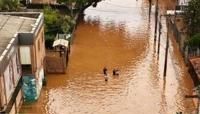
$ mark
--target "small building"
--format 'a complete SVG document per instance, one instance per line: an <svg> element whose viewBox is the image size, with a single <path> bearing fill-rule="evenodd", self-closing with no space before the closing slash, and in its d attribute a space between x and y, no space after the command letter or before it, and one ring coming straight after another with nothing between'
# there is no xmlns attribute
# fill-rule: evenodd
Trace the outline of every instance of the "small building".
<svg viewBox="0 0 200 114"><path fill-rule="evenodd" d="M22 87L23 83L23 77L34 77L36 81L36 87L38 98L42 85L42 81L44 77L44 66L45 60L44 62L45 55L44 36L43 13L26 12L0 12L0 109L1 113L16 114L19 110L25 94Z"/></svg>
<svg viewBox="0 0 200 114"><path fill-rule="evenodd" d="M68 61L69 56L70 48L69 40L71 36L63 34L57 34L56 40L53 43L53 50L47 50L46 59L46 72L49 73L65 73Z"/></svg>

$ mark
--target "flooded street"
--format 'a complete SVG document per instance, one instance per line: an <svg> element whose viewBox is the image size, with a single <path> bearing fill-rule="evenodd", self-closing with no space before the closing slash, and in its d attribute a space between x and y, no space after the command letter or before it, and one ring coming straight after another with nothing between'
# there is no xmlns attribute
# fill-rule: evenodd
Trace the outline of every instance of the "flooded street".
<svg viewBox="0 0 200 114"><path fill-rule="evenodd" d="M97 8L90 7L84 11L85 15L84 17L77 27L71 50L69 62L66 74L60 75L47 75L47 86L43 88L40 98L35 104L23 105L21 113L24 114L177 114L175 113L181 111L187 114L195 109L192 99L185 99L184 96L192 94L193 83L188 73L178 49L176 46L175 42L171 37L170 42L167 75L165 80L163 76L166 35L166 23L164 17L162 23L163 27L161 39L161 47L159 61L157 58L156 48L154 48L154 5L150 23L148 17L148 0L105 0L97 4ZM109 78L107 83L104 81L103 72L102 70L105 65L108 69ZM112 69L115 68L120 69L120 76L112 76Z"/></svg>

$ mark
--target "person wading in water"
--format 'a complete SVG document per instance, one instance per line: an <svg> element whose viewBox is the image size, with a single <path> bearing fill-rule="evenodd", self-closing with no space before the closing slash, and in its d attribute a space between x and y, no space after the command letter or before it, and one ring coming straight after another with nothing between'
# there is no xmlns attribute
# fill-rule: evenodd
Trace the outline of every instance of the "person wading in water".
<svg viewBox="0 0 200 114"><path fill-rule="evenodd" d="M119 70L117 69L113 69L113 76L118 76L119 74Z"/></svg>
<svg viewBox="0 0 200 114"><path fill-rule="evenodd" d="M103 72L105 80L106 81L108 81L107 70L107 68L105 67L103 68Z"/></svg>

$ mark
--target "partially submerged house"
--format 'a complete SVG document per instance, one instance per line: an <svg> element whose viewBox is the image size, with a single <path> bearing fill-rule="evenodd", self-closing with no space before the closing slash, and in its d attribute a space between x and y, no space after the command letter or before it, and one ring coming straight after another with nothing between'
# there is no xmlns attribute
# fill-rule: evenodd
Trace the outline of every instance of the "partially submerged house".
<svg viewBox="0 0 200 114"><path fill-rule="evenodd" d="M70 41L69 41L71 36L64 34L57 34L56 38L54 39L56 39L53 43L53 50L47 50L46 59L46 72L49 73L65 73L67 66L69 56L70 48Z"/></svg>
<svg viewBox="0 0 200 114"><path fill-rule="evenodd" d="M35 13L31 12L27 13L13 12L1 12L0 15L0 109L1 113L15 114L19 111L20 105L25 97L26 97L26 93L24 92L24 88L22 88L23 78L26 77L32 77L35 79L37 95L39 95L42 85L42 81L44 77L44 62L45 53L44 38L43 13Z"/></svg>

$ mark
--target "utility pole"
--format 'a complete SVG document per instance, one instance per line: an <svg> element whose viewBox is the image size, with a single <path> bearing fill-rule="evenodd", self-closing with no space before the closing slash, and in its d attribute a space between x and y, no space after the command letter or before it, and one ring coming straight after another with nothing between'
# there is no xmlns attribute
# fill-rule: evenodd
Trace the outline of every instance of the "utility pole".
<svg viewBox="0 0 200 114"><path fill-rule="evenodd" d="M150 19L151 11L152 0L149 0L149 22L151 18Z"/></svg>
<svg viewBox="0 0 200 114"><path fill-rule="evenodd" d="M161 20L161 16L160 14L159 26L159 30L158 43L158 51L157 52L158 56L157 56L159 60L160 47L160 40L162 27Z"/></svg>
<svg viewBox="0 0 200 114"><path fill-rule="evenodd" d="M154 38L154 42L156 42L157 32L157 28L158 14L158 0L156 2L155 15L155 25Z"/></svg>
<svg viewBox="0 0 200 114"><path fill-rule="evenodd" d="M166 77L167 65L168 55L169 41L169 27L168 16L166 17L167 19L166 18L167 24L167 35L166 44L165 57L164 70L164 77Z"/></svg>

